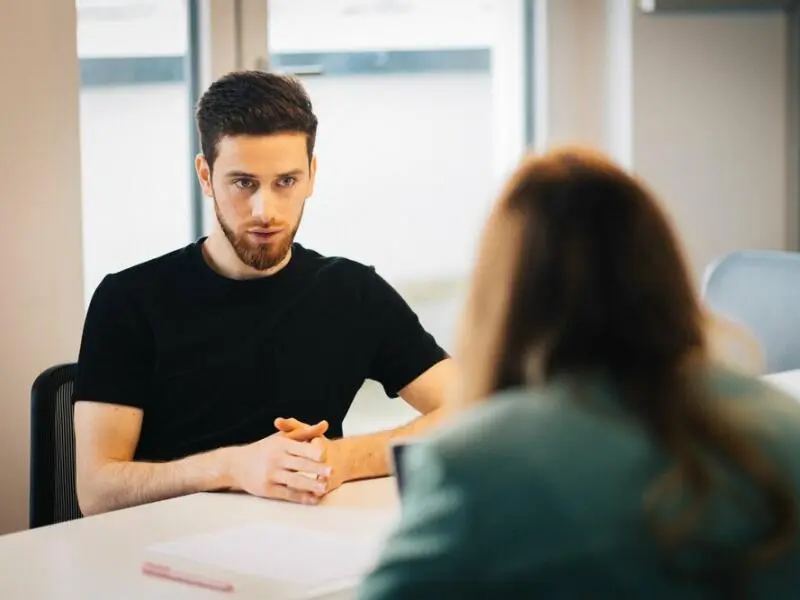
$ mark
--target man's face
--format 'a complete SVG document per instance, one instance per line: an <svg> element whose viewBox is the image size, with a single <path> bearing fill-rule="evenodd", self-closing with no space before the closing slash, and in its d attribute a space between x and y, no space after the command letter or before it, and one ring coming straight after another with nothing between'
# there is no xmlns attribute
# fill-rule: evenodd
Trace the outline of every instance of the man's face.
<svg viewBox="0 0 800 600"><path fill-rule="evenodd" d="M241 262L258 271L270 269L280 263L287 255L301 221L305 201L313 192L316 163L314 158L309 164L306 135L301 133L280 133L260 136L239 135L223 137L217 144L217 155L212 172L203 156L199 156L196 162L197 172L205 195L214 198L215 212L220 226Z"/></svg>

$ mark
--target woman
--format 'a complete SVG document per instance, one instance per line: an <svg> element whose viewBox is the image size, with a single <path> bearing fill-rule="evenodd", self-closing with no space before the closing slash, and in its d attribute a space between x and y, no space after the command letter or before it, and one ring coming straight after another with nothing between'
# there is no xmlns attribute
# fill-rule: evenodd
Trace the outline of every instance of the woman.
<svg viewBox="0 0 800 600"><path fill-rule="evenodd" d="M471 409L446 431L409 451L401 523L361 591L362 600L469 598L767 598L800 598L797 489L800 482L800 405L771 387L712 362L705 337L706 320L670 224L646 187L601 156L586 151L566 149L527 160L513 177L487 224L462 325L459 355L463 375L457 401Z"/></svg>

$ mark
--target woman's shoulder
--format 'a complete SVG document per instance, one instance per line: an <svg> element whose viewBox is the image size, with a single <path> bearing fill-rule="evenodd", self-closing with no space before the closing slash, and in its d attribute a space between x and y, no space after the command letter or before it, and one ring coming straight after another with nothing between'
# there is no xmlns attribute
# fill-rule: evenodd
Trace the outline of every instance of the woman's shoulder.
<svg viewBox="0 0 800 600"><path fill-rule="evenodd" d="M488 467L492 464L515 465L519 468L528 468L536 456L556 455L562 449L572 451L576 445L589 441L604 424L596 422L596 415L586 409L577 399L584 391L588 399L600 396L602 387L593 383L589 383L580 390L577 386L549 385L538 388L515 388L496 393L483 402L453 415L448 423L426 441L426 445L430 452L437 454L446 464L474 469Z"/></svg>
<svg viewBox="0 0 800 600"><path fill-rule="evenodd" d="M800 426L800 398L793 397L783 390L773 384L767 379L750 375L729 367L717 364L712 366L707 370L706 381L712 396L717 401L723 403L723 407L728 406L735 410L746 410L762 416L762 421L773 419L781 420L788 418L790 423Z"/></svg>
<svg viewBox="0 0 800 600"><path fill-rule="evenodd" d="M720 403L723 410L728 409L739 416L738 422L755 436L764 439L771 447L796 446L800 452L800 399L792 396L762 377L754 377L724 366L716 366L709 371L708 381L715 401ZM800 454L796 459L800 463Z"/></svg>
<svg viewBox="0 0 800 600"><path fill-rule="evenodd" d="M444 444L451 444L462 438L489 439L484 434L488 432L508 431L512 424L524 422L527 431L540 426L540 424L560 418L565 408L563 391L548 386L541 388L515 388L498 392L480 403L454 414L451 421L434 437L434 441Z"/></svg>
<svg viewBox="0 0 800 600"><path fill-rule="evenodd" d="M557 452L591 448L593 441L626 453L647 446L647 437L634 415L626 413L612 383L601 377L590 378L565 378L555 383L537 388L516 388L497 393L480 404L454 415L449 423L430 438L428 445L446 460L486 462L486 457L514 456L522 446L530 451L535 447L538 455L557 456ZM744 421L761 430L771 432L771 437L781 443L788 438L787 443L800 443L800 402L761 378L751 376L725 366L713 364L704 372L712 400L723 404L723 408L744 414Z"/></svg>

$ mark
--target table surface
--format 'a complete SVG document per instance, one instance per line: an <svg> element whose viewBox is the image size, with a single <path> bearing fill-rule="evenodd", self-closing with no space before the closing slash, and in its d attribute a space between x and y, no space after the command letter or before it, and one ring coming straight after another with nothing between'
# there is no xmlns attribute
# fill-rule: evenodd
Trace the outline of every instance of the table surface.
<svg viewBox="0 0 800 600"><path fill-rule="evenodd" d="M764 379L777 387L800 400L800 369L789 371L764 376L763 379Z"/></svg>
<svg viewBox="0 0 800 600"><path fill-rule="evenodd" d="M265 521L293 522L324 531L335 527L327 515L316 508L266 500L239 494L197 494L0 537L0 598L11 600L91 599L144 600L219 600L223 598L280 600L273 583L233 573L219 574L236 586L232 595L141 575L141 562L148 557L147 550L152 544L232 526ZM320 506L331 506L376 509L395 515L398 507L395 484L391 477L347 484L326 497ZM764 376L764 379L800 399L800 370ZM349 598L354 595L351 587L325 597ZM218 575L207 570L203 574Z"/></svg>
<svg viewBox="0 0 800 600"><path fill-rule="evenodd" d="M347 484L327 496L319 506L303 506L262 499L240 494L197 494L0 537L0 597L4 600L84 599L147 600L215 600L253 598L279 600L274 583L233 573L225 573L224 580L232 582L236 589L231 594L208 590L140 574L141 563L148 557L147 548L155 543L232 526L269 520L285 523L300 522L305 526L321 530L331 529L336 524L327 522L325 511L315 510L323 506L366 508L397 513L396 487L392 478L385 478ZM349 597L353 595L352 587L330 597ZM205 568L203 574L213 576L218 574Z"/></svg>

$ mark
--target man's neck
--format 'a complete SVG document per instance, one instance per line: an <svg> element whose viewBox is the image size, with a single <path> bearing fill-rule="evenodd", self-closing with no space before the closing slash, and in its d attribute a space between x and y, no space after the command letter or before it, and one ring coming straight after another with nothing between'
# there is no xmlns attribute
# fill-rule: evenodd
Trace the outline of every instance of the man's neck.
<svg viewBox="0 0 800 600"><path fill-rule="evenodd" d="M292 251L291 247L284 258L277 265L265 270L258 270L242 262L222 231L215 229L203 243L201 247L203 256L210 268L219 274L230 279L239 280L253 279L271 276L283 269L291 261Z"/></svg>

